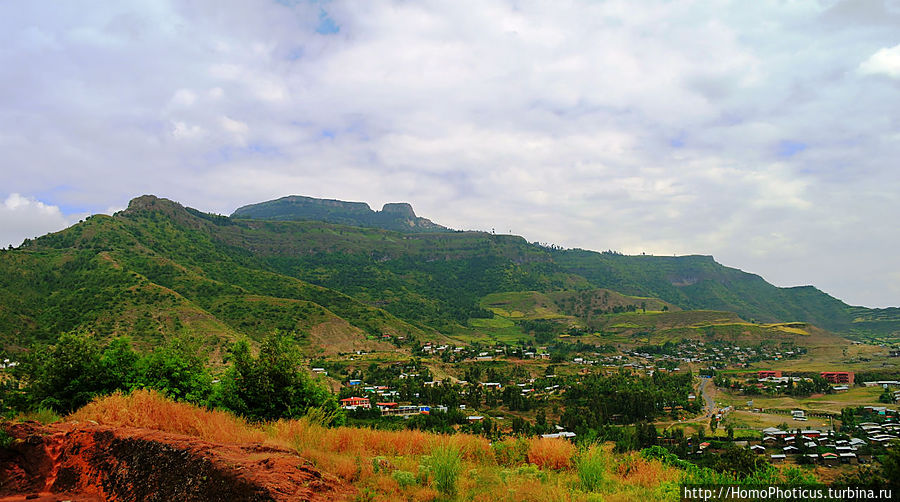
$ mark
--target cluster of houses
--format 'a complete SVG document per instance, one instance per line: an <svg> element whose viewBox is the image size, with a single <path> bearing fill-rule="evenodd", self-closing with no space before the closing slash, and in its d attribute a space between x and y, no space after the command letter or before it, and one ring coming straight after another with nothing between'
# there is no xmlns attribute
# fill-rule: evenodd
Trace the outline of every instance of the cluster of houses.
<svg viewBox="0 0 900 502"><path fill-rule="evenodd" d="M637 351L625 351L624 355L620 354L613 355L597 353L591 354L587 358L579 357L574 360L575 364L617 366L629 364L639 369L644 366L672 368L682 363L707 363L720 368L730 365L744 367L753 362L768 360L780 360L799 356L802 352L798 349L784 350L768 346L743 346L718 342L709 342L684 340L660 353L652 353ZM427 342L421 349L421 355L443 356L455 361L468 360L480 360L485 361L508 357L527 359L551 359L547 347L520 347L501 345L480 349Z"/></svg>
<svg viewBox="0 0 900 502"><path fill-rule="evenodd" d="M900 424L889 424L881 425L871 422L859 424L859 428L866 434L868 439L874 444L879 444L886 445L891 441L900 439L900 436L897 435L900 430Z"/></svg>
<svg viewBox="0 0 900 502"><path fill-rule="evenodd" d="M796 383L801 381L810 382L813 378L796 376L783 376L782 371L778 370L761 370L756 372L757 382L755 386L759 388L763 388L768 384L773 384L777 387L785 387L790 383ZM819 375L832 385L832 389L836 392L841 392L848 391L850 387L854 384L855 377L854 372L838 371L823 371Z"/></svg>
<svg viewBox="0 0 900 502"><path fill-rule="evenodd" d="M640 358L640 356L635 357L635 353L625 353L628 355L603 355L594 353L594 358L588 359L581 357L573 358L572 363L587 366L601 366L605 369L605 373L608 375L617 373L621 369L643 374L652 375L655 371L664 372L680 372L682 368L669 364L664 364L658 367L651 358ZM589 371L585 368L584 372Z"/></svg>
<svg viewBox="0 0 900 502"><path fill-rule="evenodd" d="M797 431L785 431L775 427L770 427L762 431L764 435L761 444L750 446L751 450L759 454L768 454L771 461L775 463L782 462L791 459L797 462L815 463L825 465L837 465L841 463L854 464L871 461L871 454L860 451L866 446L867 442L854 436L847 439L836 439L833 431L822 431L813 429Z"/></svg>
<svg viewBox="0 0 900 502"><path fill-rule="evenodd" d="M490 361L498 358L511 357L523 359L550 359L550 354L547 347L529 348L503 345L499 344L488 348L478 348L459 346L452 346L445 344L435 344L427 341L421 348L421 355L440 356L451 361L473 360L478 361Z"/></svg>
<svg viewBox="0 0 900 502"><path fill-rule="evenodd" d="M627 354L647 360L658 365L663 361L674 364L689 363L705 363L714 368L724 368L730 365L736 367L745 367L754 362L795 358L802 354L802 350L784 350L764 345L754 346L744 346L719 342L708 342L689 340L684 340L671 347L667 347L663 353L651 353L636 351L626 352Z"/></svg>
<svg viewBox="0 0 900 502"><path fill-rule="evenodd" d="M428 414L434 411L445 412L449 411L446 406L422 405L406 405L402 406L395 402L376 402L375 405L381 412L382 416L401 416L406 417L419 414ZM350 397L340 400L340 405L342 409L350 411L361 409L372 409L372 404L370 399L365 397Z"/></svg>
<svg viewBox="0 0 900 502"><path fill-rule="evenodd" d="M867 437L868 441L872 444L886 446L892 441L900 439L900 423L892 422L898 418L897 410L885 407L877 406L864 406L863 412L880 420L886 420L889 422L864 422L857 425L858 430Z"/></svg>

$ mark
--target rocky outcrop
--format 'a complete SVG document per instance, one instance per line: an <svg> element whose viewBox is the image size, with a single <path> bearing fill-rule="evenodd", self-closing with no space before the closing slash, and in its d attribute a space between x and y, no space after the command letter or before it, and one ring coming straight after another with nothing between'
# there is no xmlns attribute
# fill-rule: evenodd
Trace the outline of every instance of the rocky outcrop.
<svg viewBox="0 0 900 502"><path fill-rule="evenodd" d="M450 230L425 218L417 217L410 203L386 203L380 211L374 211L365 203L313 198L293 195L274 200L245 206L237 209L230 218L285 221L300 220L313 220L355 226L381 228L389 230L409 232L429 232L446 231Z"/></svg>
<svg viewBox="0 0 900 502"><path fill-rule="evenodd" d="M0 500L36 500L176 501L243 500L249 501L326 500L343 500L354 497L355 490L334 477L320 472L290 450L263 445L219 444L154 430L77 424L57 424L47 427L32 422L2 425L9 438L7 447L0 449Z"/></svg>

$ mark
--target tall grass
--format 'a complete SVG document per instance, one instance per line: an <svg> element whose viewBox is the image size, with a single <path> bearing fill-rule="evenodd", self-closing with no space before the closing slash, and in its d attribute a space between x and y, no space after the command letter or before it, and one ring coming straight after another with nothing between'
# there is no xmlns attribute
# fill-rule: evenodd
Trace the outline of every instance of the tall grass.
<svg viewBox="0 0 900 502"><path fill-rule="evenodd" d="M599 447L592 445L578 456L576 460L575 465L581 487L584 491L597 491L602 488L606 481L606 465L604 453Z"/></svg>
<svg viewBox="0 0 900 502"><path fill-rule="evenodd" d="M423 466L427 471L433 481L435 486L440 493L449 496L455 495L457 490L457 480L462 464L459 450L451 444L443 444L434 448L430 456L426 457L423 461Z"/></svg>
<svg viewBox="0 0 900 502"><path fill-rule="evenodd" d="M129 394L115 393L109 396L97 398L69 416L70 420L87 422L91 421L105 425L150 428L174 433L194 436L205 440L230 443L264 442L267 437L264 433L248 425L246 421L227 412L200 408L190 404L171 401L163 395L153 390L136 390Z"/></svg>
<svg viewBox="0 0 900 502"><path fill-rule="evenodd" d="M566 440L558 438L534 438L529 440L529 448L527 456L527 461L541 468L557 470L567 469L572 466L572 459L575 453L575 448L573 444Z"/></svg>
<svg viewBox="0 0 900 502"><path fill-rule="evenodd" d="M269 432L270 436L293 446L299 450L320 449L341 453L357 454L369 456L390 456L423 455L431 451L436 440L440 438L457 448L463 460L480 461L493 458L493 454L488 440L478 436L459 434L445 437L430 433L413 430L392 431L346 427L327 428L309 417L293 420L281 420L270 425Z"/></svg>

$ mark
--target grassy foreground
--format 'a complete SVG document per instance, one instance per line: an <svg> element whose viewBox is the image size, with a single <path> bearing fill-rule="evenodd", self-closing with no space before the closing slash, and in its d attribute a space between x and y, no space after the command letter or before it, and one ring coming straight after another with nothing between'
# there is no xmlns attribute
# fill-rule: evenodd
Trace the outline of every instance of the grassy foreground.
<svg viewBox="0 0 900 502"><path fill-rule="evenodd" d="M679 484L807 484L816 482L816 476L802 467L762 465L742 474L729 470L735 466L701 467L679 459L658 445L639 452L613 453L610 445L591 444L578 446L562 439L512 437L492 443L483 437L469 434L445 435L412 430L392 431L347 427L328 427L331 417L316 409L299 419L252 423L225 411L208 409L168 399L156 391L137 390L127 395L118 393L96 399L68 417L68 421L93 422L101 425L139 427L186 435L217 443L270 445L293 450L324 473L342 480L358 489L355 500L444 500L511 501L541 500L668 501L679 500Z"/></svg>
<svg viewBox="0 0 900 502"><path fill-rule="evenodd" d="M677 485L684 471L655 460L648 460L635 453L618 455L598 445L584 450L560 439L510 439L492 444L484 438L466 434L442 435L417 431L393 431L323 426L326 418L314 412L301 419L252 424L227 412L211 410L169 400L154 391L139 390L127 395L117 394L97 399L68 417L72 421L92 421L102 425L140 427L193 436L207 441L231 443L262 443L294 449L321 470L340 478L358 488L358 500L578 500L677 500Z"/></svg>

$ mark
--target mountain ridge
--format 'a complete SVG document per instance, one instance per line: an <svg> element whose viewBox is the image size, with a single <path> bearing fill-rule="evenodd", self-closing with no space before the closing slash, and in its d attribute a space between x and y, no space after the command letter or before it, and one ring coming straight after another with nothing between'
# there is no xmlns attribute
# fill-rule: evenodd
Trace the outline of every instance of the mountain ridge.
<svg viewBox="0 0 900 502"><path fill-rule="evenodd" d="M257 338L274 329L297 331L303 343L328 346L328 350L366 348L384 337L419 339L478 339L487 323L494 314L480 304L487 295L506 292L587 292L605 288L628 296L650 298L649 305L663 305L652 298L682 309L727 311L756 322L808 322L835 332L865 336L896 336L900 331L900 309L871 309L850 306L812 287L777 288L759 276L719 264L710 256L659 257L541 247L520 237L479 232L403 232L310 220L284 221L233 218L202 212L150 194L133 199L127 209L110 216L96 215L62 231L35 239L0 255L0 341L7 347L23 346L30 340L52 340L58 333L73 329L88 329L108 335L136 332L150 345L160 338L181 333L207 335L226 340L245 335ZM579 312L601 307L594 301Z"/></svg>

